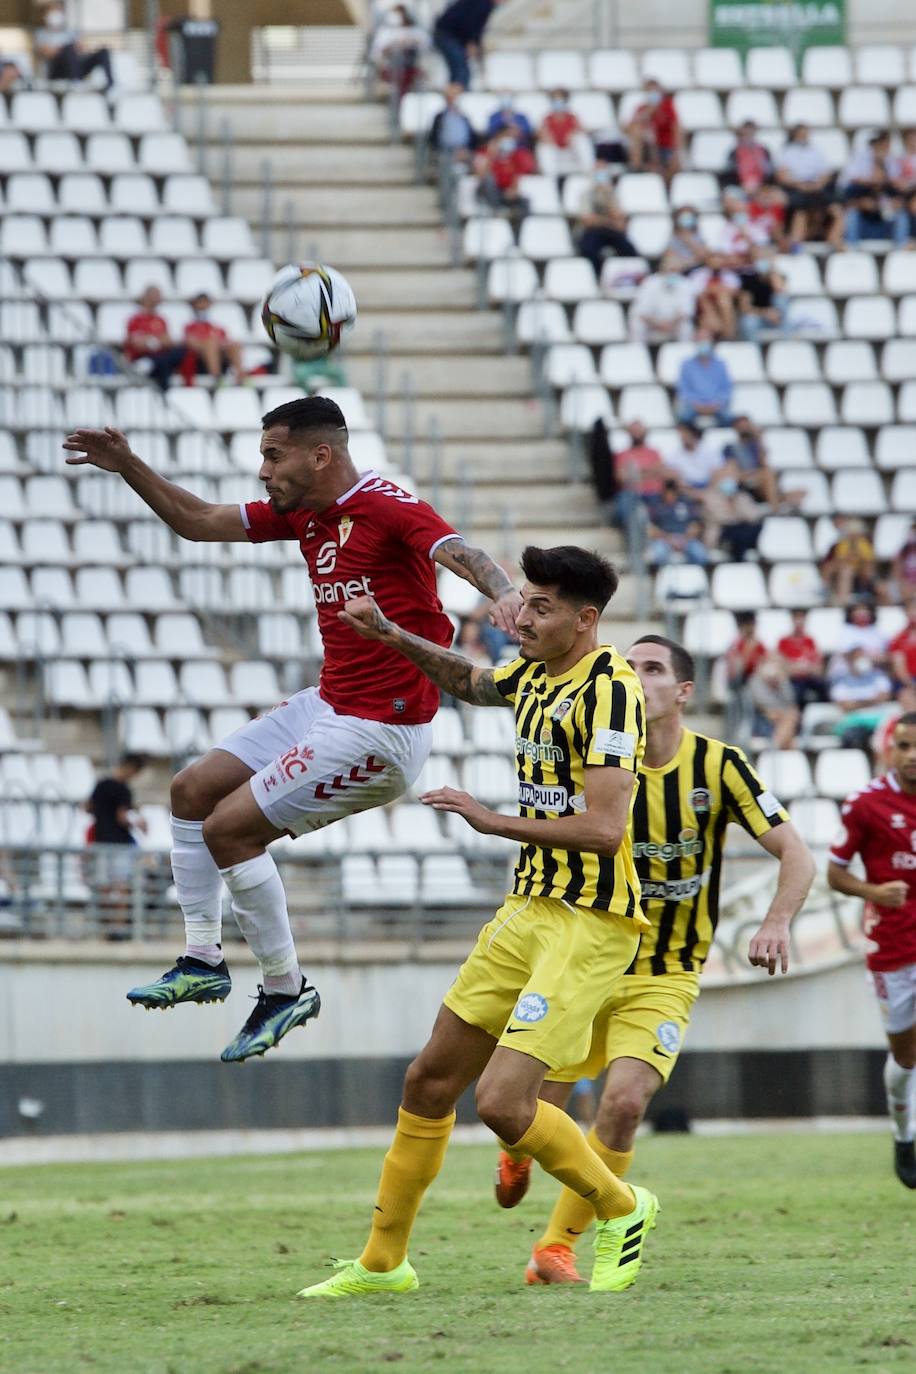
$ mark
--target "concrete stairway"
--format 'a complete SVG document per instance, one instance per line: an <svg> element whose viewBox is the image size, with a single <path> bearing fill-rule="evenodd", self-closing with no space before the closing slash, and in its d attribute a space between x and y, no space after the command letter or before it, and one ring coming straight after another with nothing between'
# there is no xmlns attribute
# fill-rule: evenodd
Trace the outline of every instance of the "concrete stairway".
<svg viewBox="0 0 916 1374"><path fill-rule="evenodd" d="M233 132L232 210L261 228L263 162L270 159L274 186L270 250L277 262L288 256L287 207L292 206L295 256L316 255L347 273L360 304L359 324L346 348L347 378L361 390L371 410L380 402L378 342L383 341L387 391L384 430L392 460L406 472L422 494L432 496L442 511L500 555L515 556L525 542L580 542L619 554L617 534L599 525L591 488L571 479L566 441L554 434L532 389L529 359L505 354L502 314L477 308L475 272L452 264L435 188L416 182L412 148L390 140L387 107L367 102L357 88L213 88L207 104L208 166L215 179L220 165L219 125L228 119ZM410 423L403 396L408 377L413 399Z"/></svg>

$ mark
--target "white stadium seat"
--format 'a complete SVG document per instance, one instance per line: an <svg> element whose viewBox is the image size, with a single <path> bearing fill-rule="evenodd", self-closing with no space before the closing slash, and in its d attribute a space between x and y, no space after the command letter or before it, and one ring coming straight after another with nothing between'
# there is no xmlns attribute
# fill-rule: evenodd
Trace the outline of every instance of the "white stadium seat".
<svg viewBox="0 0 916 1374"><path fill-rule="evenodd" d="M538 287L538 277L535 265L528 259L520 256L491 262L487 278L487 291L489 299L494 302L520 302L531 298ZM547 270L554 265L550 263Z"/></svg>
<svg viewBox="0 0 916 1374"><path fill-rule="evenodd" d="M888 125L891 121L891 108L887 92L879 86L861 86L847 85L840 93L838 104L838 122L842 127L852 129L871 129Z"/></svg>
<svg viewBox="0 0 916 1374"><path fill-rule="evenodd" d="M823 586L817 566L813 561L800 560L775 563L771 570L769 580L769 593L772 604L786 608L807 608L819 605L823 598Z"/></svg>
<svg viewBox="0 0 916 1374"><path fill-rule="evenodd" d="M878 467L891 470L903 467L916 466L916 425L886 425L879 430L876 441L875 458Z"/></svg>
<svg viewBox="0 0 916 1374"><path fill-rule="evenodd" d="M856 426L825 426L816 436L816 458L819 467L826 470L832 470L840 468L861 467L869 463L869 453L863 430Z"/></svg>
<svg viewBox="0 0 916 1374"><path fill-rule="evenodd" d="M825 383L816 382L792 382L786 388L783 401L786 423L813 428L823 425L836 423L837 415L832 389Z"/></svg>
<svg viewBox="0 0 916 1374"><path fill-rule="evenodd" d="M897 333L896 315L892 301L882 296L864 296L848 300L843 313L843 332L847 337L869 339L883 342ZM908 297L901 304L901 333L910 332L903 327L903 307ZM914 317L914 327L912 332L916 333L916 317Z"/></svg>
<svg viewBox="0 0 916 1374"><path fill-rule="evenodd" d="M821 752L817 755L814 775L815 791L821 796L844 802L849 796L867 786L871 779L871 771L865 752L859 749L840 748Z"/></svg>
<svg viewBox="0 0 916 1374"><path fill-rule="evenodd" d="M734 641L737 632L734 614L731 610L723 609L703 608L689 611L685 617L684 634L684 643L689 652L701 658L713 658L725 653Z"/></svg>
<svg viewBox="0 0 916 1374"><path fill-rule="evenodd" d="M825 275L825 286L828 294L834 297L841 297L872 295L880 290L878 270L873 256L863 252L850 251L833 255L827 259Z"/></svg>
<svg viewBox="0 0 916 1374"><path fill-rule="evenodd" d="M535 70L531 55L525 52L497 51L490 50L486 55L484 63L484 79L486 88L495 91L526 91L536 87Z"/></svg>
<svg viewBox="0 0 916 1374"><path fill-rule="evenodd" d="M521 303L516 318L516 335L521 343L529 345L537 344L545 345L570 342L572 337L566 312L561 304L552 301L537 299ZM582 342L591 342L583 338Z"/></svg>
<svg viewBox="0 0 916 1374"><path fill-rule="evenodd" d="M770 90L739 90L731 91L727 98L725 115L726 121L731 128L735 128L747 120L752 120L759 126L763 128L778 126L780 122L774 97Z"/></svg>
<svg viewBox="0 0 916 1374"><path fill-rule="evenodd" d="M535 261L544 261L550 258L574 256L574 249L567 219L557 216L529 215L523 222L520 229L518 244L519 252Z"/></svg>
<svg viewBox="0 0 916 1374"><path fill-rule="evenodd" d="M717 607L734 611L753 610L767 606L769 602L762 570L756 564L742 563L721 563L713 569L711 585L712 598Z"/></svg>
<svg viewBox="0 0 916 1374"><path fill-rule="evenodd" d="M813 788L811 769L806 754L800 749L763 749L757 757L756 766L761 778L767 787L784 803L811 795Z"/></svg>
<svg viewBox="0 0 916 1374"><path fill-rule="evenodd" d="M748 50L745 60L747 85L775 91L789 90L795 86L798 80L794 58L786 47L772 46L774 47L753 47ZM739 85L740 81L733 84Z"/></svg>
<svg viewBox="0 0 916 1374"><path fill-rule="evenodd" d="M868 342L844 340L828 343L824 356L824 377L833 386L843 385L850 382L864 382L877 381L878 375L874 351Z"/></svg>
<svg viewBox="0 0 916 1374"><path fill-rule="evenodd" d="M632 52L624 49L594 50L589 56L589 85L594 88L617 93L635 89L641 83L636 60Z"/></svg>
<svg viewBox="0 0 916 1374"><path fill-rule="evenodd" d="M881 375L889 382L903 382L916 377L916 341L908 339L896 339L888 342L883 348L881 358Z"/></svg>
<svg viewBox="0 0 916 1374"><path fill-rule="evenodd" d="M763 521L757 547L760 556L767 561L786 561L811 560L813 556L810 530L807 521L799 516L769 516Z"/></svg>
<svg viewBox="0 0 916 1374"><path fill-rule="evenodd" d="M545 49L535 55L535 82L526 84L526 88L532 84L546 91L558 88L574 91L586 89L589 84L583 54L577 51Z"/></svg>
<svg viewBox="0 0 916 1374"><path fill-rule="evenodd" d="M545 294L551 299L569 303L578 303L598 296L598 287L593 266L587 259L579 257L553 259L546 264L543 285ZM525 265L530 268L535 277L532 287L526 294L530 296L536 288L536 273L532 264L521 258L513 267ZM495 267L502 267L503 263L491 266L491 275Z"/></svg>
<svg viewBox="0 0 916 1374"><path fill-rule="evenodd" d="M784 101L782 115L783 123L788 127L800 123L815 127L831 127L834 123L835 114L832 96L827 90L799 87L787 91Z"/></svg>
<svg viewBox="0 0 916 1374"><path fill-rule="evenodd" d="M833 477L832 490L833 505L837 513L869 517L880 514L888 508L880 475L872 468L839 470Z"/></svg>
<svg viewBox="0 0 916 1374"><path fill-rule="evenodd" d="M622 211L626 214L642 213L665 214L668 209L668 198L663 178L655 173L637 173L623 173L616 183L615 190Z"/></svg>
<svg viewBox="0 0 916 1374"><path fill-rule="evenodd" d="M562 427L567 430L584 431L591 429L597 419L601 419L607 424L612 424L615 418L610 396L605 386L592 385L571 387L564 391L560 403L560 419Z"/></svg>
<svg viewBox="0 0 916 1374"><path fill-rule="evenodd" d="M853 75L851 55L848 49L838 46L812 46L806 50L802 58L801 73L802 81L808 85L821 85L837 90L852 83Z"/></svg>
<svg viewBox="0 0 916 1374"><path fill-rule="evenodd" d="M852 383L844 388L841 408L841 412L844 423L856 423L867 426L878 426L888 423L893 423L896 417L892 390L884 381Z"/></svg>

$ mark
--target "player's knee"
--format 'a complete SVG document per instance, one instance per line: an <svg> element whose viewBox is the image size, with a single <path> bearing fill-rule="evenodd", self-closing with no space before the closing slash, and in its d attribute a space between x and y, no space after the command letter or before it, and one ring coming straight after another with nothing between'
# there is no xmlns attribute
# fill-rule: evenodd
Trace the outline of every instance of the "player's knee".
<svg viewBox="0 0 916 1374"><path fill-rule="evenodd" d="M522 1137L530 1124L534 1111L526 1109L525 1105L507 1099L504 1088L497 1083L479 1082L475 1100L476 1109L480 1120L502 1140L513 1143Z"/></svg>
<svg viewBox="0 0 916 1374"><path fill-rule="evenodd" d="M596 1124L600 1137L610 1142L612 1138L616 1139L622 1135L629 1137L638 1127L642 1121L646 1105L644 1095L635 1085L626 1085L615 1089L606 1090L599 1105Z"/></svg>
<svg viewBox="0 0 916 1374"><path fill-rule="evenodd" d="M177 817L188 820L205 820L212 810L215 800L212 787L208 786L205 772L199 763L194 763L179 771L172 779L170 790L170 802L172 814Z"/></svg>
<svg viewBox="0 0 916 1374"><path fill-rule="evenodd" d="M404 1079L403 1102L407 1110L419 1115L435 1118L448 1115L454 1109L455 1097L451 1082L421 1053L407 1068Z"/></svg>

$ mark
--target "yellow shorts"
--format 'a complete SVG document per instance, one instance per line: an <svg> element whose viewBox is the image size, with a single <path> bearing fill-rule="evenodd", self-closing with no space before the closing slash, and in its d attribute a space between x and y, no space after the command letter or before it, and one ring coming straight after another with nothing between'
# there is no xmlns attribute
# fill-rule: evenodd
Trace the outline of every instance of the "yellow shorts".
<svg viewBox="0 0 916 1374"><path fill-rule="evenodd" d="M541 896L524 897L512 894L482 931L443 1003L468 1024L481 1027L504 1045L537 1058L553 1069L582 1059L588 1051L595 1019L612 988L634 959L642 923L634 919Z"/></svg>
<svg viewBox="0 0 916 1374"><path fill-rule="evenodd" d="M636 974L623 977L603 1004L594 1022L590 1049L587 1056L549 1074L551 1081L574 1082L581 1078L595 1078L616 1059L627 1057L647 1062L667 1081L676 1063L689 1022L692 1006L699 992L698 974L687 971L657 976Z"/></svg>

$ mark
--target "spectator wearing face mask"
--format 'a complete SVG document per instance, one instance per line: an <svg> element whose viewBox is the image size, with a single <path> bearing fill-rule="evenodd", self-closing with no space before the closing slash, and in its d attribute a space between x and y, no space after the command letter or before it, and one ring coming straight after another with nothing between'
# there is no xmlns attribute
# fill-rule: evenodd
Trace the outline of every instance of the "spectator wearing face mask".
<svg viewBox="0 0 916 1374"><path fill-rule="evenodd" d="M737 273L727 267L721 253L709 252L705 265L691 272L688 279L695 293L695 305L698 333L708 334L711 339L730 340L736 338L738 299L741 287L741 280Z"/></svg>
<svg viewBox="0 0 916 1374"><path fill-rule="evenodd" d="M751 270L756 252L769 245L769 235L766 225L759 221L752 221L748 209L746 196L742 190L733 187L724 192L722 202L724 221L713 246L722 257L723 265L741 276Z"/></svg>
<svg viewBox="0 0 916 1374"><path fill-rule="evenodd" d="M516 108L511 93L505 93L501 98L499 108L490 115L484 135L486 143L503 132L513 135L519 144L531 148L534 143L534 132L530 121L524 113Z"/></svg>
<svg viewBox="0 0 916 1374"><path fill-rule="evenodd" d="M681 421L678 426L679 445L667 456L667 465L685 488L694 493L701 491L722 474L724 465L721 456L711 445L703 442L701 431L695 424Z"/></svg>
<svg viewBox="0 0 916 1374"><path fill-rule="evenodd" d="M686 273L706 262L707 248L698 232L698 214L694 207L686 205L677 210L672 235L666 250L666 257L678 271Z"/></svg>
<svg viewBox="0 0 916 1374"><path fill-rule="evenodd" d="M544 175L559 176L590 171L594 164L594 149L588 136L577 117L569 107L569 92L558 88L549 93L550 109L538 129L537 144L538 163Z"/></svg>
<svg viewBox="0 0 916 1374"><path fill-rule="evenodd" d="M873 734L884 716L886 705L892 698L893 684L885 671L876 665L868 655L860 651L839 658L830 681L829 696L831 701L843 711L844 716L835 728L842 744L847 747L868 748Z"/></svg>
<svg viewBox="0 0 916 1374"><path fill-rule="evenodd" d="M230 340L225 330L210 319L211 300L206 293L200 293L191 300L193 318L184 328L184 339L196 372L207 373L218 382L228 370L235 384L241 383L243 374L241 348L237 342Z"/></svg>
<svg viewBox="0 0 916 1374"><path fill-rule="evenodd" d="M646 504L648 521L647 530L649 541L645 558L650 567L657 568L676 561L704 565L710 560L708 550L702 539L702 525L698 506L692 498L681 491L676 480L667 479L659 495L649 498Z"/></svg>
<svg viewBox="0 0 916 1374"><path fill-rule="evenodd" d="M908 232L907 216L895 194L894 179L897 173L899 160L891 155L890 133L881 129L852 155L840 177L840 184L845 194L845 239L849 245L855 247L863 240L882 240L893 238L899 243L907 240Z"/></svg>
<svg viewBox="0 0 916 1374"><path fill-rule="evenodd" d="M775 508L781 503L776 475L769 463L767 451L760 428L747 415L737 415L733 421L735 439L724 448L722 456L732 464L741 486L751 494Z"/></svg>
<svg viewBox="0 0 916 1374"><path fill-rule="evenodd" d="M608 252L629 258L638 256L636 249L626 233L626 217L618 205L613 185L611 167L600 160L594 168L590 185L583 194L577 228L578 233L577 246L580 255L589 259L599 275L603 259Z"/></svg>
<svg viewBox="0 0 916 1374"><path fill-rule="evenodd" d="M680 368L676 396L676 409L679 422L690 426L729 426L732 420L731 406L733 383L729 370L724 361L715 354L712 337L708 330L697 331L697 345L695 355L685 359Z"/></svg>
<svg viewBox="0 0 916 1374"><path fill-rule="evenodd" d="M636 170L659 172L668 180L680 169L681 152L683 137L673 97L652 77L645 81L645 99L637 107L625 130L629 143L631 170Z"/></svg>
<svg viewBox="0 0 916 1374"><path fill-rule="evenodd" d="M644 278L640 284L630 309L629 319L630 335L635 342L660 343L671 341L687 341L692 337L695 302L693 290L689 282L677 268L677 264L667 256L661 263L659 271Z"/></svg>
<svg viewBox="0 0 916 1374"><path fill-rule="evenodd" d="M775 182L787 192L789 213L789 237L793 243L799 244L820 233L831 247L841 248L843 239L843 215L835 204L836 196L834 189L835 175L822 152L810 142L810 131L806 125L800 124L792 128L787 142L776 160Z"/></svg>
<svg viewBox="0 0 916 1374"><path fill-rule="evenodd" d="M815 641L806 630L806 611L799 609L792 611L792 631L778 641L777 650L782 660L794 692L797 705L801 708L810 703L824 701L826 693L823 656L818 649Z"/></svg>
<svg viewBox="0 0 916 1374"><path fill-rule="evenodd" d="M638 419L626 426L630 443L614 456L614 474L616 481L616 495L613 508L614 521L621 527L627 529L635 515L643 511L645 504L661 494L664 482L672 477L660 452L648 444L646 426Z"/></svg>
<svg viewBox="0 0 916 1374"><path fill-rule="evenodd" d="M729 560L735 562L744 561L748 554L756 549L764 516L769 513L769 506L756 500L739 485L737 472L730 463L719 469L702 493L704 520L704 541L709 549L723 549Z"/></svg>
<svg viewBox="0 0 916 1374"><path fill-rule="evenodd" d="M504 132L493 139L477 157L475 167L478 177L477 197L492 208L507 211L512 219L519 220L528 213L528 200L521 193L519 183L522 176L537 173L537 165L530 149L521 146L513 135Z"/></svg>
<svg viewBox="0 0 916 1374"><path fill-rule="evenodd" d="M752 342L777 335L785 329L789 303L786 280L775 268L774 261L767 250L762 250L755 260L754 270L742 276L738 303L739 315L738 329L741 339Z"/></svg>
<svg viewBox="0 0 916 1374"><path fill-rule="evenodd" d="M774 749L788 749L794 746L800 715L785 668L777 655L767 655L751 675L748 691L754 712L753 733L771 740Z"/></svg>
<svg viewBox="0 0 916 1374"><path fill-rule="evenodd" d="M772 159L768 150L757 138L757 127L754 121L746 120L739 128L735 146L726 158L725 177L727 182L736 184L748 195L755 193L759 188L772 180L774 171Z"/></svg>
<svg viewBox="0 0 916 1374"><path fill-rule="evenodd" d="M56 1L44 6L40 14L41 24L32 37L36 56L44 62L47 78L53 81L81 81L97 69L101 70L105 78L105 88L109 90L114 86L110 51L106 46L90 51L84 50L78 31L68 28L65 7Z"/></svg>
<svg viewBox="0 0 916 1374"><path fill-rule="evenodd" d="M461 110L458 103L463 88L456 83L449 83L445 89L446 107L437 113L430 128L430 144L439 156L449 158L454 162L467 163L471 160L476 143L474 131L469 119Z"/></svg>

